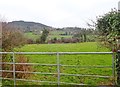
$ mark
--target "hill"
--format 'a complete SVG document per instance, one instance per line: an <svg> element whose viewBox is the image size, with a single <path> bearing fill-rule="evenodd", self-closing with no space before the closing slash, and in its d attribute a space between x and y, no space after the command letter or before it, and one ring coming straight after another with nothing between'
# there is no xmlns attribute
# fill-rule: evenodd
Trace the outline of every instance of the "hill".
<svg viewBox="0 0 120 87"><path fill-rule="evenodd" d="M33 31L38 31L39 30L40 31L44 29L54 29L50 26L48 26L44 24L40 23L33 22L21 21L11 21L13 22L8 22L8 25L13 26L19 29L21 29L26 32Z"/></svg>

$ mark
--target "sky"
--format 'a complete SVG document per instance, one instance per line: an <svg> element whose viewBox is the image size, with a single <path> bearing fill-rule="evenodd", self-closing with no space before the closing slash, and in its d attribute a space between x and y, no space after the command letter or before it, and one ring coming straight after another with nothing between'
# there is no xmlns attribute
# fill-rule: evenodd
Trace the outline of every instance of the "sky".
<svg viewBox="0 0 120 87"><path fill-rule="evenodd" d="M103 15L108 12L111 11L112 8L114 8L118 9L118 3L120 0L0 0L0 16L4 18L7 22L14 21L24 20L25 21L40 22L38 23L46 24L46 25L58 28L67 27L84 27L82 28L88 27L87 24L87 23L91 23L91 20L95 21L97 16L102 15Z"/></svg>

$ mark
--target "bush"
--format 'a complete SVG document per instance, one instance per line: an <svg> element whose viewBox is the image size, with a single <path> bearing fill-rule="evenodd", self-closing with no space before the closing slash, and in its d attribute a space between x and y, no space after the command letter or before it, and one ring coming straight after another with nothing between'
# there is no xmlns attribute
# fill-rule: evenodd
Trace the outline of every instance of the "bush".
<svg viewBox="0 0 120 87"><path fill-rule="evenodd" d="M24 37L23 33L19 30L16 28L7 24L8 23L3 23L2 30L2 50L5 51L13 51L14 47L20 46L25 44L26 40Z"/></svg>
<svg viewBox="0 0 120 87"><path fill-rule="evenodd" d="M25 39L23 34L20 30L15 27L10 25L7 23L2 23L2 51L8 52L12 52L16 46L17 47L24 45L26 43L26 39ZM32 70L31 66L25 65L18 65L18 64L14 67L16 67L16 71L30 71ZM12 62L12 55L8 54L4 54L6 55L2 55L2 62ZM27 63L28 61L28 60L25 56L21 55L17 56L16 55L17 62L21 63L24 62L22 63ZM12 72L13 68L13 65L11 64L2 64L2 70L11 70ZM31 75L30 74L20 73L16 73L16 78L27 78ZM12 78L13 78L13 73L11 72L7 73L9 72L3 72L2 75L3 77Z"/></svg>
<svg viewBox="0 0 120 87"><path fill-rule="evenodd" d="M35 43L33 39L27 39L27 44L34 44Z"/></svg>
<svg viewBox="0 0 120 87"><path fill-rule="evenodd" d="M16 71L30 72L33 71L32 67L29 65L24 65L20 64L22 65L16 65L15 69L16 67ZM20 63L28 63L29 62L28 58L24 57L26 56L20 55L17 57L17 62ZM19 78L28 78L33 74L23 73L16 73L16 77Z"/></svg>
<svg viewBox="0 0 120 87"><path fill-rule="evenodd" d="M37 38L36 40L36 44L40 44L40 38Z"/></svg>
<svg viewBox="0 0 120 87"><path fill-rule="evenodd" d="M15 71L18 71L29 72L33 71L32 67L29 65L20 64L16 64L15 67ZM28 58L22 55L18 55L20 56L16 56L17 60L17 63L25 63L29 62ZM16 78L22 79L24 78L28 78L33 74L23 73L18 73L16 72L15 74ZM5 70L8 70L13 71L13 65L12 64L10 65L6 64L2 64L2 68ZM11 78L13 78L13 73L11 72L4 72L3 74L2 72L2 77ZM4 62L5 62L5 61L4 60Z"/></svg>

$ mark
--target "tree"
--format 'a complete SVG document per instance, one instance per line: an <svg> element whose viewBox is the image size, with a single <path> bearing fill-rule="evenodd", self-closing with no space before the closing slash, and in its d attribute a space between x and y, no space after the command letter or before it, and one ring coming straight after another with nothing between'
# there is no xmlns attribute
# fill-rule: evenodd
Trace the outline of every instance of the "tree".
<svg viewBox="0 0 120 87"><path fill-rule="evenodd" d="M84 42L88 41L87 40L86 34L85 33L83 34L84 38Z"/></svg>
<svg viewBox="0 0 120 87"><path fill-rule="evenodd" d="M40 40L42 40L39 42L44 43L45 43L46 40L49 33L49 31L45 29L44 29L41 36Z"/></svg>
<svg viewBox="0 0 120 87"><path fill-rule="evenodd" d="M90 35L92 33L88 31L90 30L88 29L89 30L85 29L81 29L79 33L78 31L78 33L73 35L73 38L79 38L81 42L86 42L87 40L87 35Z"/></svg>
<svg viewBox="0 0 120 87"><path fill-rule="evenodd" d="M15 28L15 27L8 25L8 23L4 23L6 22L2 23L2 51L9 52L13 52L15 47L21 46L25 44L26 41L22 32ZM15 65L16 69L16 71L24 71L28 72L32 70L32 67L28 65L21 64L19 65ZM16 59L16 62L21 63L27 63L29 61L27 57L23 55L15 55ZM2 57L2 61L0 62L13 62L12 61L13 56L8 54L3 54ZM9 64L5 64L3 63L2 65L2 69L5 70L7 70L8 69L12 71L13 69L13 65L11 64L7 65ZM29 78L30 74L20 73L16 73L16 78ZM7 77L11 78L13 77L13 73L11 72L3 72L2 75L4 77L9 78Z"/></svg>
<svg viewBox="0 0 120 87"><path fill-rule="evenodd" d="M14 27L9 25L6 23L2 23L2 51L13 51L14 48L18 46L24 45L25 41L25 39L23 33L19 30Z"/></svg>
<svg viewBox="0 0 120 87"><path fill-rule="evenodd" d="M115 37L118 35L120 35L120 13L117 13L119 12L115 9L111 10L111 11L107 13L102 16L100 16L97 18L96 27L97 32L98 31L100 42L104 42L104 44L108 46L109 45L110 46L114 44L115 44Z"/></svg>

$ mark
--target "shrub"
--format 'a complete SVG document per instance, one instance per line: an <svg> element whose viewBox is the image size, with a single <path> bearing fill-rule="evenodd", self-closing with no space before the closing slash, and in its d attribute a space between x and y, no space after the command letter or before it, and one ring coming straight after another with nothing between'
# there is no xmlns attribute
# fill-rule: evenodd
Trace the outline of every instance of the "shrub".
<svg viewBox="0 0 120 87"><path fill-rule="evenodd" d="M27 43L30 44L34 44L35 42L34 43L33 39L27 39Z"/></svg>
<svg viewBox="0 0 120 87"><path fill-rule="evenodd" d="M24 37L24 36L22 32L22 31L19 30L15 27L11 26L6 23L3 23L2 30L2 50L5 51L13 51L14 47L20 46L25 44L26 40Z"/></svg>
<svg viewBox="0 0 120 87"><path fill-rule="evenodd" d="M15 71L18 71L29 72L33 71L32 67L29 65L20 64L16 64L15 67ZM25 63L29 62L28 58L22 55L16 56L17 60L16 59L17 63ZM16 72L15 74L16 78L21 78L19 79L28 78L33 74L24 73L20 73ZM9 70L13 71L13 66L11 63L10 65L6 64L2 64L2 68L5 70ZM2 72L2 77L11 78L13 78L13 73L11 72L4 72L3 74ZM4 60L4 62L5 62L5 61Z"/></svg>
<svg viewBox="0 0 120 87"><path fill-rule="evenodd" d="M16 67L16 71L30 72L33 71L32 67L31 66L26 64L27 65L20 64L22 65L16 65L15 69ZM20 63L28 63L29 62L28 58L23 55L19 55L17 58L17 62ZM19 78L28 78L33 74L23 73L16 73L16 77Z"/></svg>

